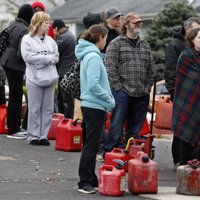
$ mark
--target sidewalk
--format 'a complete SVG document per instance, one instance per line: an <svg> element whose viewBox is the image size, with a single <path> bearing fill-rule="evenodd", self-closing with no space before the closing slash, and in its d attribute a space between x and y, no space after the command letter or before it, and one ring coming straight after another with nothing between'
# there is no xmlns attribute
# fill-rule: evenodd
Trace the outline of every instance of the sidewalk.
<svg viewBox="0 0 200 200"><path fill-rule="evenodd" d="M97 199L102 200L106 199L113 200L117 197L109 197L103 196L98 193L91 195L81 194L77 191L78 173L77 175L80 152L68 152L56 151L54 148L55 141L51 141L51 147L39 146L32 146L27 144L25 140L6 139L6 135L0 135L0 200L73 200L88 200ZM159 171L158 194L154 195L140 195L134 196L127 191L124 196L118 198L123 199L132 199L136 200L145 199L145 200L152 199L170 200L175 199L187 200L192 199L199 199L199 197L184 196L175 194L176 184L176 174L172 169L172 163L170 150L171 140L167 139L155 139L154 144L156 147L154 160L158 163ZM97 163L97 175L98 173L98 168L101 163Z"/></svg>

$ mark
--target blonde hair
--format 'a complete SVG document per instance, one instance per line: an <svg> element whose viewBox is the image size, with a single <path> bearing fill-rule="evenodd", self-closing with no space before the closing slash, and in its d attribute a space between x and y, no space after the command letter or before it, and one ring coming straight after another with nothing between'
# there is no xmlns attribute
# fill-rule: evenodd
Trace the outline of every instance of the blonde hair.
<svg viewBox="0 0 200 200"><path fill-rule="evenodd" d="M39 29L43 22L51 20L50 19L50 18L49 14L43 11L39 11L35 13L32 18L31 21L29 29L29 33L30 32L32 36L35 36L37 33Z"/></svg>

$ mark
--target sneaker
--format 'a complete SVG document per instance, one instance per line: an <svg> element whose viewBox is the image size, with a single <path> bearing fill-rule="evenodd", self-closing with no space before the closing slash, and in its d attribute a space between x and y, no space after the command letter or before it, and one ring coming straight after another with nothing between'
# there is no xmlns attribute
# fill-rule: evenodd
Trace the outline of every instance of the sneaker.
<svg viewBox="0 0 200 200"><path fill-rule="evenodd" d="M104 162L104 158L102 153L100 153L96 155L96 161L99 162Z"/></svg>
<svg viewBox="0 0 200 200"><path fill-rule="evenodd" d="M50 146L50 142L46 139L41 139L40 141L40 145L46 146Z"/></svg>
<svg viewBox="0 0 200 200"><path fill-rule="evenodd" d="M20 129L20 132L19 130L18 134L26 136L27 135L27 131L24 129Z"/></svg>
<svg viewBox="0 0 200 200"><path fill-rule="evenodd" d="M34 145L39 146L40 145L40 141L38 139L34 139L29 142L30 145Z"/></svg>
<svg viewBox="0 0 200 200"><path fill-rule="evenodd" d="M21 134L18 132L17 133L9 135L7 135L7 138L18 139L26 139L26 136Z"/></svg>
<svg viewBox="0 0 200 200"><path fill-rule="evenodd" d="M90 185L85 185L87 186L83 186L83 187L78 189L79 192L86 194L94 194L95 192L94 188Z"/></svg>

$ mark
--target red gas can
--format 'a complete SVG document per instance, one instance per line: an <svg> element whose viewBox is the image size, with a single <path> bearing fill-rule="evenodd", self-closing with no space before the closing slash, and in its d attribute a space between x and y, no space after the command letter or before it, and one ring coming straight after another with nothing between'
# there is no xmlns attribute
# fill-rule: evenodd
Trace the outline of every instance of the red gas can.
<svg viewBox="0 0 200 200"><path fill-rule="evenodd" d="M53 117L51 120L51 124L49 132L47 137L48 137L49 140L55 140L56 138L56 129L60 121L61 122L63 118L64 120L64 114L59 113L55 113L54 112Z"/></svg>
<svg viewBox="0 0 200 200"><path fill-rule="evenodd" d="M138 152L136 158L129 160L128 167L128 188L130 192L134 194L138 194L153 193L153 194L157 193L158 187L158 176L157 163L153 162L155 161L150 160L147 154L143 152Z"/></svg>
<svg viewBox="0 0 200 200"><path fill-rule="evenodd" d="M127 183L126 180L126 174L124 170L122 169L116 169L114 166L110 165L101 165L99 169L99 178L98 189L99 193L103 195L116 196L122 196L125 192Z"/></svg>
<svg viewBox="0 0 200 200"><path fill-rule="evenodd" d="M200 196L200 162L196 160L191 160L193 161L189 161L187 165L183 165L178 167L177 170L177 177L178 185L177 183L176 193L180 194L193 195Z"/></svg>
<svg viewBox="0 0 200 200"><path fill-rule="evenodd" d="M6 127L6 121L7 111L6 104L2 104L0 107L0 134L5 134L9 131L8 130Z"/></svg>
<svg viewBox="0 0 200 200"><path fill-rule="evenodd" d="M144 151L143 150L144 145L143 144L139 144L133 143L130 147L129 153L134 159L136 157L138 152L140 151Z"/></svg>
<svg viewBox="0 0 200 200"><path fill-rule="evenodd" d="M105 159L104 161L105 165L111 165L115 167L117 166L117 163L113 161L116 159L121 160L124 162L126 162L126 164L121 168L124 169L127 173L128 169L128 161L133 158L129 153L128 151L118 148L114 148L111 152L107 152L105 155Z"/></svg>
<svg viewBox="0 0 200 200"><path fill-rule="evenodd" d="M80 151L82 148L82 132L81 123L76 120L68 119L64 118L58 125L56 131L56 141L55 146L56 150L65 151Z"/></svg>

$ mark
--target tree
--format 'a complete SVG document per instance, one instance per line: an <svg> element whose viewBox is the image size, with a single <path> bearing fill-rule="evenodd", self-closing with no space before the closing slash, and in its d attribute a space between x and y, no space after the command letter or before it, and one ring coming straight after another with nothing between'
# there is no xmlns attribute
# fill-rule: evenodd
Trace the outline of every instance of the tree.
<svg viewBox="0 0 200 200"><path fill-rule="evenodd" d="M152 52L155 60L156 68L156 77L157 81L163 79L164 77L164 73L165 53L165 49L167 45L168 45L172 38L172 31L175 26L178 26L183 25L184 21L188 19L189 17L193 16L197 16L196 12L186 1L184 2L180 2L176 3L172 2L165 5L164 9L157 15L150 26L145 35L145 38L149 43L152 49Z"/></svg>

